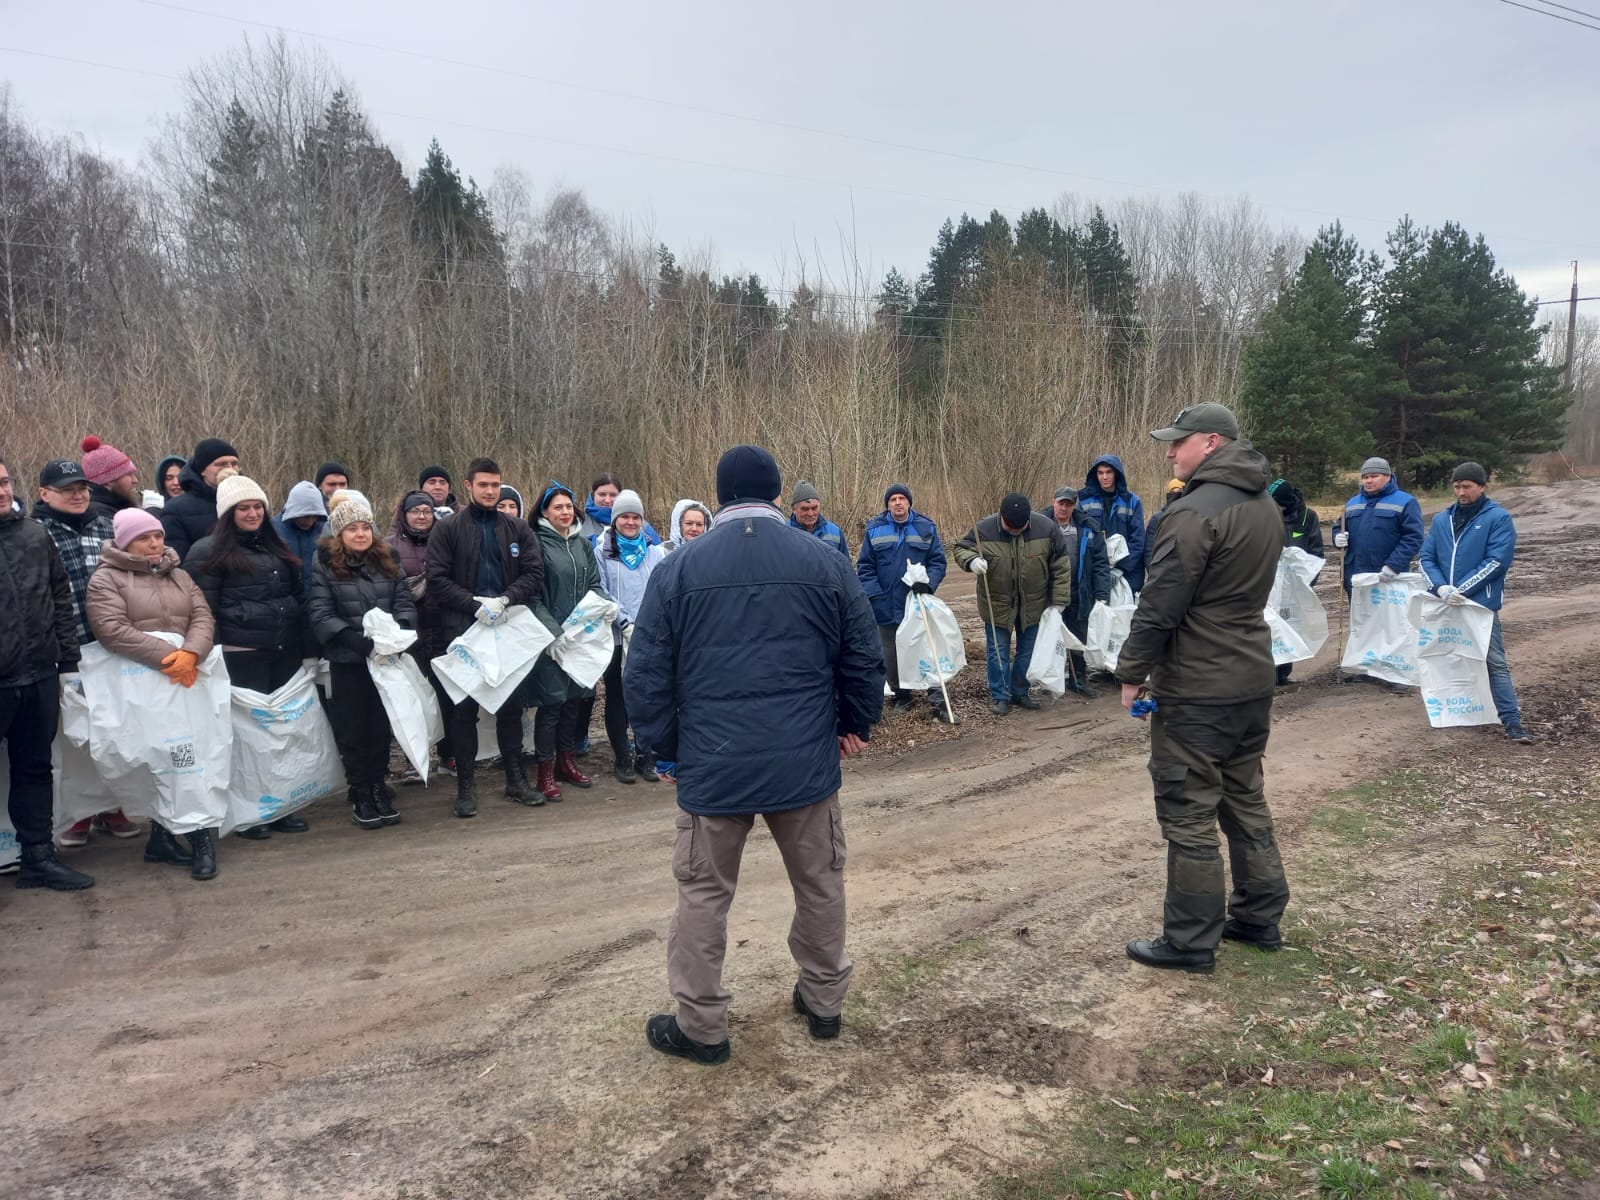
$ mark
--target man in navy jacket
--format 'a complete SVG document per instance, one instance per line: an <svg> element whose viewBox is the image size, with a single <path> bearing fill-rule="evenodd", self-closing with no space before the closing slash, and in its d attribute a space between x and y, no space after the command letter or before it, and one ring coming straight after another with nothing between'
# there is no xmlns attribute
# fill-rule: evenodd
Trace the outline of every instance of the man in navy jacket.
<svg viewBox="0 0 1600 1200"><path fill-rule="evenodd" d="M1516 534L1511 515L1486 495L1487 471L1475 461L1457 465L1451 477L1456 503L1435 516L1421 554L1421 565L1435 595L1453 605L1475 602L1495 612L1486 661L1493 698L1507 738L1523 744L1532 741L1522 725L1519 705L1508 666L1499 615L1504 596L1504 580L1514 558Z"/></svg>
<svg viewBox="0 0 1600 1200"><path fill-rule="evenodd" d="M1343 586L1348 595L1354 574L1378 572L1387 581L1408 570L1422 545L1423 526L1419 502L1412 496L1399 489L1389 463L1381 457L1369 457L1360 470L1361 491L1346 503L1341 526L1335 528L1334 545L1345 551L1343 566Z"/></svg>
<svg viewBox="0 0 1600 1200"><path fill-rule="evenodd" d="M788 943L800 969L792 1001L816 1038L835 1038L853 965L845 953L844 836L839 804L840 758L861 752L882 710L884 670L872 609L845 555L788 525L776 504L782 484L773 456L756 446L738 446L725 453L717 469L718 513L709 530L657 566L636 621L624 674L625 701L639 740L677 763L678 815L672 865L680 896L668 943L668 980L679 1010L650 1017L645 1030L652 1048L709 1065L729 1056L727 1007L731 997L721 984L727 920L746 840L759 813L767 824L788 871L797 905Z"/></svg>
<svg viewBox="0 0 1600 1200"><path fill-rule="evenodd" d="M884 494L885 511L868 521L857 561L857 573L875 616L889 683L894 693L893 710L902 714L911 708L911 692L900 685L895 635L904 616L907 599L911 593L930 594L936 591L947 571L947 560L937 526L932 519L914 510L912 493L905 484L892 484ZM929 582L908 585L902 581L907 568L912 562L925 566ZM938 691L928 694L937 718L948 723L956 723Z"/></svg>

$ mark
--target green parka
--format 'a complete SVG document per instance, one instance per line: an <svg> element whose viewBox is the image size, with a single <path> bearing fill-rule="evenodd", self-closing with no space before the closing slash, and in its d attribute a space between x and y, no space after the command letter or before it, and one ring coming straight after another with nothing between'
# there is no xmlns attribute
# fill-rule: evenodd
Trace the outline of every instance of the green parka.
<svg viewBox="0 0 1600 1200"><path fill-rule="evenodd" d="M563 623L584 596L591 590L603 591L593 548L576 521L570 526L568 535L564 537L546 520L542 518L537 523L536 532L544 562L542 589L532 606L535 614L554 634L560 635ZM547 652L540 655L529 680L526 702L530 706L558 705L569 699L586 698L594 694L592 688L583 688L574 682Z"/></svg>
<svg viewBox="0 0 1600 1200"><path fill-rule="evenodd" d="M960 568L970 571L973 560L981 556L988 562L988 571L977 587L977 603L980 616L986 623L1024 630L1038 624L1046 607L1064 607L1072 603L1073 557L1071 544L1053 519L1035 512L1025 530L1015 535L1003 527L998 513L983 519L954 545L954 557ZM999 616L991 613L991 601Z"/></svg>

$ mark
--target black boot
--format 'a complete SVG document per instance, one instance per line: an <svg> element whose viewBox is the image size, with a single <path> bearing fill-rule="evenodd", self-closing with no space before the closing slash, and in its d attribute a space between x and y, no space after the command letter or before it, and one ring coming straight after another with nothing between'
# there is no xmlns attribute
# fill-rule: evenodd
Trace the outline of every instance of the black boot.
<svg viewBox="0 0 1600 1200"><path fill-rule="evenodd" d="M630 785L636 783L637 777L634 768L632 751L625 749L619 754L614 751L614 776L619 782Z"/></svg>
<svg viewBox="0 0 1600 1200"><path fill-rule="evenodd" d="M193 855L179 843L169 831L156 822L152 820L149 838L144 853L144 861L154 863L164 863L187 867L193 864Z"/></svg>
<svg viewBox="0 0 1600 1200"><path fill-rule="evenodd" d="M469 766L464 765L459 768L457 776L457 796L454 808L454 815L459 818L469 818L477 816L477 805L475 789L475 771Z"/></svg>
<svg viewBox="0 0 1600 1200"><path fill-rule="evenodd" d="M511 753L507 754L504 761L506 798L526 806L542 806L545 802L544 796L533 789L527 777L520 753L513 749Z"/></svg>
<svg viewBox="0 0 1600 1200"><path fill-rule="evenodd" d="M654 759L647 753L635 753L634 758L634 767L637 777L648 782L655 782L660 778L654 767Z"/></svg>
<svg viewBox="0 0 1600 1200"><path fill-rule="evenodd" d="M384 783L376 784L374 797L378 813L383 825L387 826L400 823L401 817L394 805L395 792Z"/></svg>
<svg viewBox="0 0 1600 1200"><path fill-rule="evenodd" d="M1215 956L1213 950L1181 950L1174 946L1163 936L1153 939L1142 939L1129 942L1125 948L1129 958L1148 966L1166 969L1175 969L1197 974L1212 974L1215 968Z"/></svg>
<svg viewBox="0 0 1600 1200"><path fill-rule="evenodd" d="M352 822L360 828L370 830L380 828L383 823L379 810L377 796L381 794L379 785L365 784L352 787L349 792L352 809Z"/></svg>
<svg viewBox="0 0 1600 1200"><path fill-rule="evenodd" d="M190 875L197 880L209 880L217 875L217 863L215 845L211 831L207 829L199 829L187 835L193 857Z"/></svg>
<svg viewBox="0 0 1600 1200"><path fill-rule="evenodd" d="M20 889L41 887L53 890L82 890L93 886L95 881L92 877L69 867L60 861L52 843L46 842L39 845L23 846L16 886Z"/></svg>

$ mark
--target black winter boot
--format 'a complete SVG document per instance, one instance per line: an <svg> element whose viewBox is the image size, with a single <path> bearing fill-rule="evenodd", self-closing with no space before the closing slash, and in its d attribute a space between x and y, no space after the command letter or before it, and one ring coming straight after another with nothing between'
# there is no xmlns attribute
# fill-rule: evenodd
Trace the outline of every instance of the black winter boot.
<svg viewBox="0 0 1600 1200"><path fill-rule="evenodd" d="M16 885L18 889L43 887L53 890L82 890L92 887L95 881L92 877L69 867L58 859L53 843L21 847L21 858Z"/></svg>
<svg viewBox="0 0 1600 1200"><path fill-rule="evenodd" d="M187 835L193 856L190 875L197 880L209 880L217 875L217 864L215 844L210 829L199 829Z"/></svg>
<svg viewBox="0 0 1600 1200"><path fill-rule="evenodd" d="M194 856L176 840L174 836L157 822L152 821L149 838L144 853L144 861L152 863L163 863L187 867L192 866Z"/></svg>
<svg viewBox="0 0 1600 1200"><path fill-rule="evenodd" d="M504 793L507 799L526 806L542 806L545 802L544 796L533 789L528 779L520 754L514 751L505 757L504 766L506 783Z"/></svg>
<svg viewBox="0 0 1600 1200"><path fill-rule="evenodd" d="M651 755L644 753L634 753L634 770L638 778L647 782L657 782L659 777L654 767L654 760Z"/></svg>
<svg viewBox="0 0 1600 1200"><path fill-rule="evenodd" d="M378 784L375 788L375 801L378 813L383 825L387 826L400 823L401 816L396 809L394 803L396 793L386 784Z"/></svg>
<svg viewBox="0 0 1600 1200"><path fill-rule="evenodd" d="M477 816L477 805L475 787L475 772L471 767L463 766L458 769L457 780L457 796L454 808L454 815L459 818L469 818Z"/></svg>
<svg viewBox="0 0 1600 1200"><path fill-rule="evenodd" d="M360 828L369 830L380 828L383 824L378 805L378 798L381 794L381 785L366 784L352 787L349 793L352 806L352 822Z"/></svg>

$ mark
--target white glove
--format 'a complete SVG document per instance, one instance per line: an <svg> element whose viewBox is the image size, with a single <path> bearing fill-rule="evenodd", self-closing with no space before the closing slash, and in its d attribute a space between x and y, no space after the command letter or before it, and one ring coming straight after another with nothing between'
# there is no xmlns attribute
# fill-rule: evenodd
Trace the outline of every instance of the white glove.
<svg viewBox="0 0 1600 1200"><path fill-rule="evenodd" d="M301 664L301 668L315 675L319 668L319 659L316 656L303 658Z"/></svg>
<svg viewBox="0 0 1600 1200"><path fill-rule="evenodd" d="M75 671L58 675L60 686L64 689L71 689L81 696L84 692L81 673Z"/></svg>
<svg viewBox="0 0 1600 1200"><path fill-rule="evenodd" d="M1346 530L1341 530L1334 535L1333 541L1336 548L1342 549L1347 548L1349 541L1349 534Z"/></svg>
<svg viewBox="0 0 1600 1200"><path fill-rule="evenodd" d="M1437 590L1437 596L1448 604L1455 606L1462 606L1468 603L1468 598L1458 589L1449 585L1441 585Z"/></svg>
<svg viewBox="0 0 1600 1200"><path fill-rule="evenodd" d="M473 597L481 604L475 614L475 618L478 622L490 626L496 625L504 619L507 603L505 597Z"/></svg>
<svg viewBox="0 0 1600 1200"><path fill-rule="evenodd" d="M925 566L921 563L913 562L908 565L900 581L909 587L917 583L929 584L930 580Z"/></svg>
<svg viewBox="0 0 1600 1200"><path fill-rule="evenodd" d="M1398 573L1391 567L1386 565L1381 568L1379 574L1381 582L1387 583L1396 578Z"/></svg>
<svg viewBox="0 0 1600 1200"><path fill-rule="evenodd" d="M989 566L986 558L980 556L973 559L970 564L970 570L975 574L982 575L986 574Z"/></svg>

